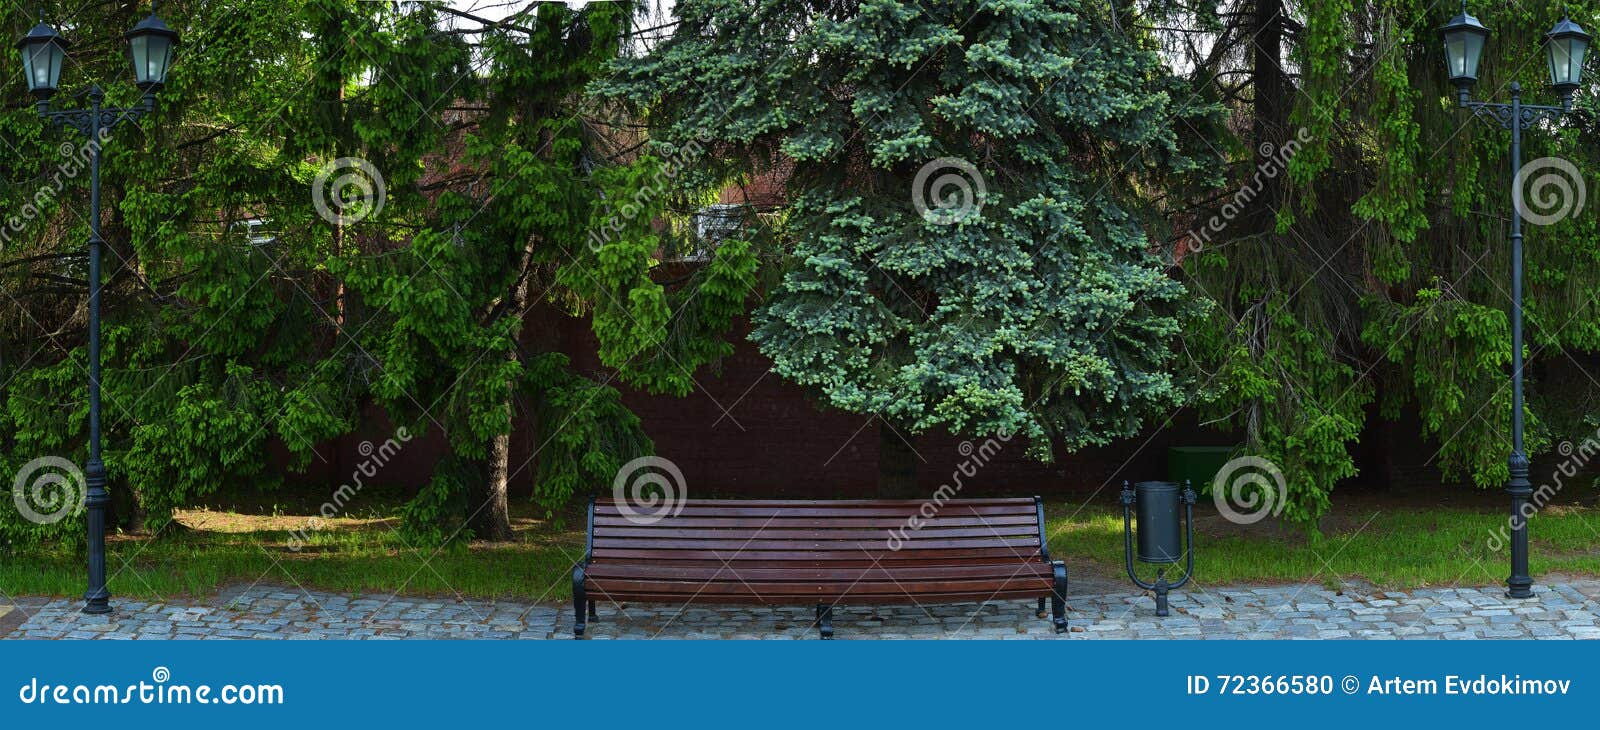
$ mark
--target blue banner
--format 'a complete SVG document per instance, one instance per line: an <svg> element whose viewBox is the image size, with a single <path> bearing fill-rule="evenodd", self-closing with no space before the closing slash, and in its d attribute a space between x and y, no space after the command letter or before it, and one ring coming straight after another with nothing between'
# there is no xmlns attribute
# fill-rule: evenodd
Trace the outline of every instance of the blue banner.
<svg viewBox="0 0 1600 730"><path fill-rule="evenodd" d="M1588 716L1600 705L1600 674L1592 645L1575 642L847 642L12 642L0 643L0 716L8 727L62 727L87 722L195 722L232 728L328 724L337 718L410 726L514 721L518 725L811 727L827 724L967 728L1030 722L1168 722L1187 727L1283 720L1296 728L1408 721L1465 721L1476 727L1498 718L1547 721Z"/></svg>

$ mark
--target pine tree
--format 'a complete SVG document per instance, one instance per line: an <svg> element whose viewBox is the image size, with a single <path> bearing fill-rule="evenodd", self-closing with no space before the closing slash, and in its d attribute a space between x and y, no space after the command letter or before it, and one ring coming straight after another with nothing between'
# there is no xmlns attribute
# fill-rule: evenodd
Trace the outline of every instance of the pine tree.
<svg viewBox="0 0 1600 730"><path fill-rule="evenodd" d="M652 259L663 242L651 225L662 211L664 196L622 216L612 201L631 200L661 162L652 156L630 153L603 110L588 103L583 91L622 49L638 9L627 3L593 3L578 11L557 3L529 3L494 25L464 24L480 63L472 70L438 69L453 48L441 18L426 8L403 12L394 21L417 34L411 43L389 42L367 54L386 75L412 66L431 70L436 76L398 84L405 89L429 89L416 104L440 117L444 108L459 107L460 150L449 139L425 151L451 150L453 169L429 190L411 190L413 207L397 209L389 225L410 224L403 242L345 255L335 268L371 321L357 338L380 364L372 393L388 411L442 429L452 453L405 512L406 531L428 543L450 538L466 527L480 540L510 539L508 494L514 481L532 482L535 501L551 514L574 495L609 485L623 463L652 449L636 417L623 406L609 376L599 381L573 372L565 355L524 340L524 321L540 305L553 314L589 315L604 361L621 380L658 392L683 393L694 369L728 350L720 335L747 294L755 260L728 253L673 293L652 278ZM537 441L531 458L513 461L510 436L517 422L529 423ZM393 98L376 107L390 112L413 105ZM380 149L385 140L363 126L366 143ZM408 166L420 168L439 158L416 156ZM422 122L442 130L450 123L435 119ZM597 245L592 232L603 228L608 235Z"/></svg>
<svg viewBox="0 0 1600 730"><path fill-rule="evenodd" d="M881 417L887 447L880 492L904 491L909 449L896 441L935 429L969 435L1025 435L1035 456L1048 458L1055 443L1072 450L1130 435L1180 398L1169 368L1186 294L1154 258L1142 197L1197 171L1196 157L1181 142L1187 125L1209 125L1210 110L1167 72L1153 51L1122 32L1102 2L985 0L910 1L684 0L674 8L681 24L651 55L621 63L617 77L597 88L647 109L655 138L671 144L705 138L734 168L706 174L786 172L788 206L778 227L788 247L783 276L757 313L753 338L781 376L807 387L829 406Z"/></svg>
<svg viewBox="0 0 1600 730"><path fill-rule="evenodd" d="M1204 251L1189 250L1183 264L1197 292L1216 304L1184 337L1204 383L1205 420L1241 434L1246 450L1279 466L1287 484L1283 516L1310 525L1328 510L1335 485L1355 476L1367 485L1406 481L1410 469L1357 468L1356 446L1366 438L1372 466L1437 466L1446 479L1493 489L1506 483L1510 424L1509 251L1506 216L1511 214L1508 133L1457 109L1437 31L1461 6L1388 0L1296 4L1273 0L1210 0L1209 6L1157 1L1145 6L1157 38L1241 121L1214 142L1229 153L1228 186L1173 205L1174 219L1204 231ZM1583 184L1600 164L1595 138L1595 95L1579 92L1576 113L1523 134L1523 163L1559 157L1579 173L1535 169L1526 191L1572 213L1548 225L1526 225L1527 447L1536 462L1566 439L1576 444L1592 436L1598 404L1586 354L1600 348L1600 312L1592 304L1600 278L1600 220L1581 208ZM1494 31L1481 64L1475 98L1505 102L1510 82L1522 84L1525 104L1553 104L1540 38L1565 13L1592 31L1598 6L1593 2L1510 4L1474 3L1468 9ZM1394 453L1382 443L1383 420L1430 443L1423 454Z"/></svg>
<svg viewBox="0 0 1600 730"><path fill-rule="evenodd" d="M623 462L652 448L637 418L622 405L612 377L655 392L685 393L694 369L729 350L721 334L750 291L755 262L735 241L694 277L667 285L654 281L653 256L671 240L650 227L670 195L624 217L609 202L632 198L663 166L659 156L630 150L632 140L584 98L583 90L624 47L638 6L596 2L581 10L530 0L503 20L488 21L441 4L370 3L357 0L242 0L236 3L164 3L162 14L185 38L155 112L137 129L122 126L105 151L105 445L120 527L170 528L172 512L224 489L278 490L289 478L277 456L287 450L289 473L304 468L329 441L371 425L380 409L412 435L442 435L450 451L403 513L408 545L472 533L488 539L509 536L507 492L520 481L551 514L575 494L609 485ZM0 138L13 153L0 160L0 203L29 217L0 241L0 471L6 483L41 456L81 464L85 449L84 246L87 172L59 150L67 137L47 130L31 103L0 109ZM59 99L65 103L93 81L104 83L111 105L138 101L120 38L148 9L111 2L72 15L75 45ZM565 355L522 337L526 315L538 306L591 321L611 374L593 378L572 368ZM39 525L0 509L0 551L83 536L81 519ZM536 436L537 458L512 461L509 435L522 423ZM347 210L330 202L342 190L357 192L381 184L385 197ZM7 27L26 29L38 20L33 10L7 9ZM268 235L250 237L238 222L266 220ZM38 473L44 499L68 495ZM591 247L591 233L604 226L609 241Z"/></svg>

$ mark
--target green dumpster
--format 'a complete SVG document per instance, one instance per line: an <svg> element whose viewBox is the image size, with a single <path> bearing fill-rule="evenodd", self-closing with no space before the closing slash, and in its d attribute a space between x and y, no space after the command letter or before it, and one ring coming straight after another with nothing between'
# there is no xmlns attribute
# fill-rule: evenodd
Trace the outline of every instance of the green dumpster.
<svg viewBox="0 0 1600 730"><path fill-rule="evenodd" d="M1180 446L1169 448L1168 469L1168 480L1180 483L1188 480L1198 492L1205 492L1216 475L1238 450L1238 446Z"/></svg>

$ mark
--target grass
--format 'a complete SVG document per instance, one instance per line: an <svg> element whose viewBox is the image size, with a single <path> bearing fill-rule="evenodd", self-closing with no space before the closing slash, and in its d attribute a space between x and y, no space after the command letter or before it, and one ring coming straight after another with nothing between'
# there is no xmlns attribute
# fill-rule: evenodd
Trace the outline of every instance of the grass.
<svg viewBox="0 0 1600 730"><path fill-rule="evenodd" d="M369 515L325 520L319 529L305 531L304 545L294 550L293 537L305 527L314 507L237 503L180 511L176 525L155 536L117 536L107 540L109 586L113 595L155 600L209 595L230 584L260 583L348 593L407 594L548 600L570 597L571 566L582 556L585 539L580 529L566 529L534 515L540 512L525 504L513 505L514 542L452 546L441 550L408 544L395 529L399 521L391 516L401 500L379 494L380 503ZM10 595L77 596L83 592L84 570L81 549L46 548L0 561L0 591ZM574 516L565 516L568 525L583 524Z"/></svg>
<svg viewBox="0 0 1600 730"><path fill-rule="evenodd" d="M1366 581L1382 588L1404 589L1425 586L1490 585L1502 583L1508 573L1506 544L1507 518L1503 511L1449 507L1387 507L1371 502L1350 504L1324 523L1320 538L1309 536L1295 528L1264 523L1246 526L1230 524L1214 513L1196 515L1195 581L1201 585L1318 582L1331 587L1348 580ZM1549 506L1530 521L1532 574L1600 575L1600 510L1591 507ZM1123 568L1123 522L1120 509L1090 507L1078 512L1055 510L1048 518L1052 554L1091 574L1119 574Z"/></svg>
<svg viewBox="0 0 1600 730"><path fill-rule="evenodd" d="M381 500L368 514L331 520L310 535L302 550L291 550L291 532L304 528L312 507L236 502L180 512L179 526L156 536L117 536L108 542L112 594L151 600L207 596L228 585L262 583L348 593L409 594L560 601L570 597L570 569L584 549L580 514L573 512L560 524L545 520L528 504L513 505L515 541L436 549L407 545L394 530L399 495L371 495ZM1291 526L1267 522L1244 526L1227 523L1203 502L1196 510L1196 581L1199 587L1247 583L1316 582L1331 586L1346 580L1364 580L1382 588L1498 584L1507 572L1504 548L1491 549L1507 521L1494 495L1482 495L1464 505L1438 506L1436 499L1341 498L1317 538ZM1120 508L1113 505L1053 503L1046 506L1052 555L1068 560L1075 580L1122 581L1123 528ZM1570 504L1549 506L1531 522L1533 574L1600 575L1600 508ZM0 562L0 590L9 595L81 595L84 570L80 551L49 547Z"/></svg>

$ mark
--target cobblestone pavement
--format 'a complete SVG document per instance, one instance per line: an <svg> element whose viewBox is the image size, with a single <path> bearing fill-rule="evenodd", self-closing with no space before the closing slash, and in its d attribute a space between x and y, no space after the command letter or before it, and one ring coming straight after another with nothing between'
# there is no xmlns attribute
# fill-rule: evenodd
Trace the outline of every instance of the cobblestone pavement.
<svg viewBox="0 0 1600 730"><path fill-rule="evenodd" d="M1537 586L1536 600L1509 601L1499 588L1420 589L1408 592L1383 592L1351 584L1338 592L1310 586L1235 587L1173 594L1171 617L1155 618L1152 598L1131 591L1076 595L1069 602L1070 633L1054 635L1048 621L1035 618L1033 602L882 607L838 606L834 619L837 639L971 638L992 639L1472 639L1489 638L1600 639L1600 581L1575 580ZM160 603L121 600L110 618L82 615L75 600L19 599L0 632L0 639L569 639L572 617L567 607L502 601L463 601L419 597L349 596L272 587L226 590L213 601ZM590 638L737 639L814 639L813 608L678 607L661 605L601 606L588 631Z"/></svg>

